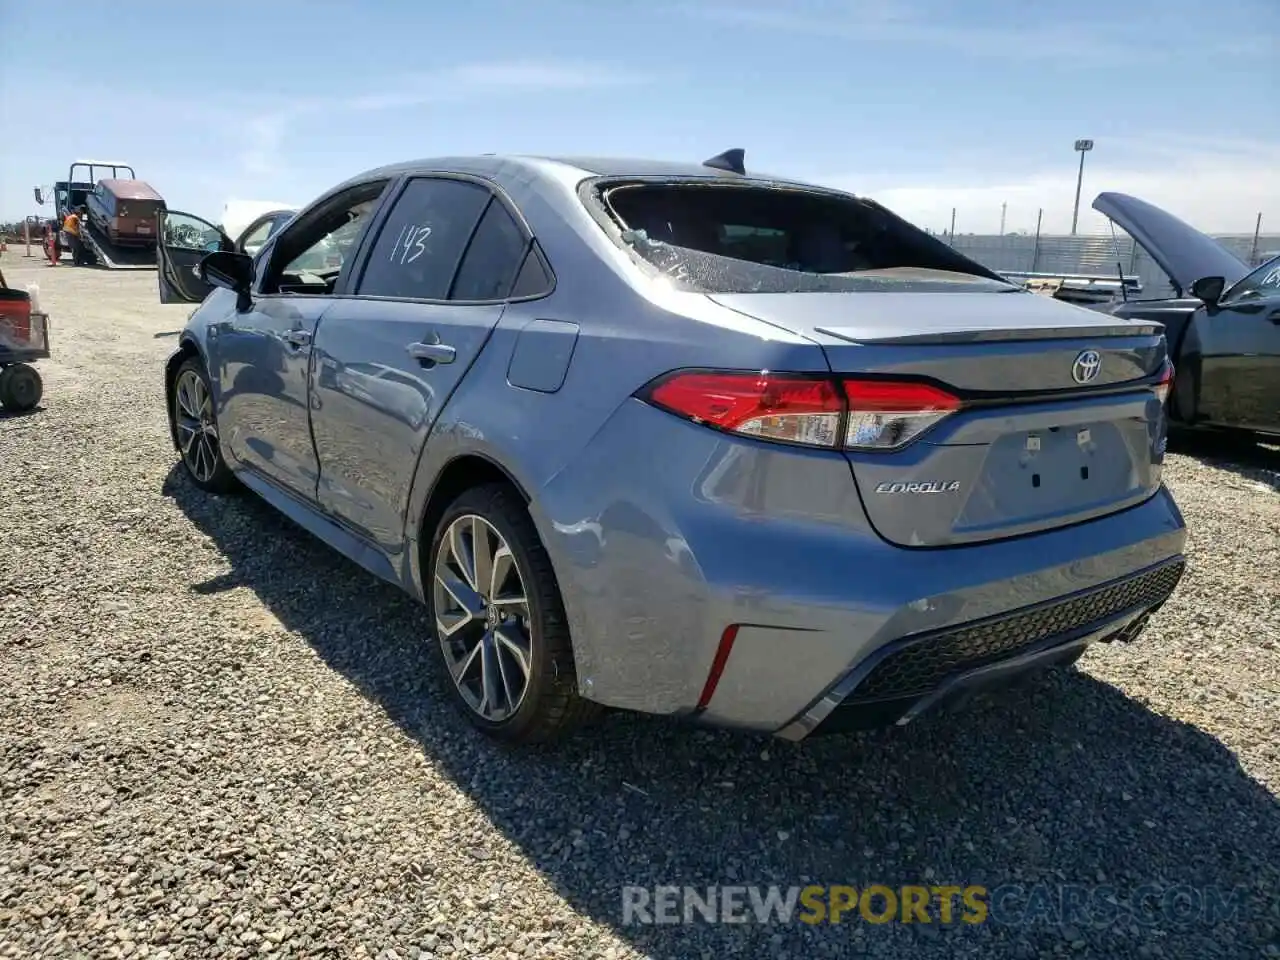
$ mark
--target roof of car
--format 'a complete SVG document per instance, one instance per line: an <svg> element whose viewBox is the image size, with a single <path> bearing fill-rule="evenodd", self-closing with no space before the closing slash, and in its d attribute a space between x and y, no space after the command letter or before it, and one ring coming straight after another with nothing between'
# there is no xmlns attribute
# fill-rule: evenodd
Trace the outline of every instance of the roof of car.
<svg viewBox="0 0 1280 960"><path fill-rule="evenodd" d="M728 171L691 162L658 160L637 158L563 156L512 158L517 159L541 160L574 167L595 176L632 176L711 177L727 179L740 179L740 175ZM748 170L746 176L755 179L777 180L781 178Z"/></svg>
<svg viewBox="0 0 1280 960"><path fill-rule="evenodd" d="M145 200L160 201L164 199L146 182L139 180L104 178L98 182L104 188L113 194L117 199L126 200Z"/></svg>
<svg viewBox="0 0 1280 960"><path fill-rule="evenodd" d="M583 176L632 177L666 177L735 180L743 180L742 175L692 162L677 162L638 158L485 154L484 155L426 158L389 165L362 173L358 180L376 176L391 176L430 171L448 171L467 172L481 175L519 167L533 174L553 175L568 168L577 171ZM758 180L809 187L814 185L751 170L748 165L745 179Z"/></svg>

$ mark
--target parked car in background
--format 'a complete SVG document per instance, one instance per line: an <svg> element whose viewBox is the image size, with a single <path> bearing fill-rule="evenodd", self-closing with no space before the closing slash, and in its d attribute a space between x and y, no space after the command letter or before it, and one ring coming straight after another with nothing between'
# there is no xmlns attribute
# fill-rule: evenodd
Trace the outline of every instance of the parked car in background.
<svg viewBox="0 0 1280 960"><path fill-rule="evenodd" d="M1170 299L1121 301L1108 309L1112 316L1163 323L1176 374L1168 405L1169 418L1175 426L1280 436L1280 256L1253 269L1221 244L1167 212L1139 199L1119 193L1102 193L1092 205L1131 235L1167 276L1175 293Z"/></svg>
<svg viewBox="0 0 1280 960"><path fill-rule="evenodd" d="M193 314L164 370L171 436L189 480L210 493L246 487L357 563L428 605L431 639L459 707L480 730L515 742L556 738L606 705L803 738L816 732L907 721L978 686L1078 658L1091 641L1133 640L1180 581L1186 529L1161 476L1169 363L1160 325L1108 316L1027 293L874 203L845 193L746 172L733 150L702 164L490 156L419 161L371 170L329 190L278 230L255 257L227 249L204 256L199 271L216 288Z"/></svg>
<svg viewBox="0 0 1280 960"><path fill-rule="evenodd" d="M255 256L272 234L287 222L297 210L297 205L275 201L228 200L224 205L222 217L218 228L225 237L238 237L238 247L251 256Z"/></svg>

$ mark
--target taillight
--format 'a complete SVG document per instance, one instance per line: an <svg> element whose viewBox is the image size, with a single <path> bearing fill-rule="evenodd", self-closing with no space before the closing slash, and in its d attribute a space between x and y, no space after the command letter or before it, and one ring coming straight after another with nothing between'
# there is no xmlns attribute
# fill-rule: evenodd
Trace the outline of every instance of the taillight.
<svg viewBox="0 0 1280 960"><path fill-rule="evenodd" d="M960 407L960 400L944 390L924 383L885 381L844 380L844 390L848 400L849 416L845 443L846 447L869 449L891 449L910 442Z"/></svg>
<svg viewBox="0 0 1280 960"><path fill-rule="evenodd" d="M896 449L912 441L961 406L959 398L931 384L910 381L827 377L795 374L686 371L666 375L640 394L643 400L695 422L740 435L816 447L880 450Z"/></svg>
<svg viewBox="0 0 1280 960"><path fill-rule="evenodd" d="M1174 376L1174 368L1172 364L1166 364L1165 371L1160 380L1155 387L1155 392L1162 406L1166 401L1171 390Z"/></svg>

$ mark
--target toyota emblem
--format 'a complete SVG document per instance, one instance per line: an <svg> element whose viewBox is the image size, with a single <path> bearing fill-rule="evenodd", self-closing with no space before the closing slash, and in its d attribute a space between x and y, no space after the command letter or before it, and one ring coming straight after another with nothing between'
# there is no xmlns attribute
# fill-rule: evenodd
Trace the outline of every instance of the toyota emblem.
<svg viewBox="0 0 1280 960"><path fill-rule="evenodd" d="M1076 357L1072 369L1073 379L1080 384L1088 383L1096 379L1100 371L1101 365L1101 356L1097 350L1085 350Z"/></svg>

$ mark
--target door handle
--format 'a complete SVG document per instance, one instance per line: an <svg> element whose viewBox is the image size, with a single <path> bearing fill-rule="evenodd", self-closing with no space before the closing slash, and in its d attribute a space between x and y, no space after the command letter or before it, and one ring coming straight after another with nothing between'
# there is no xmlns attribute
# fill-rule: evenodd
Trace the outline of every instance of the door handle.
<svg viewBox="0 0 1280 960"><path fill-rule="evenodd" d="M1280 309L1274 309L1268 315L1268 319L1274 324L1280 325Z"/></svg>
<svg viewBox="0 0 1280 960"><path fill-rule="evenodd" d="M311 342L312 336L309 331L298 329L288 330L284 335L284 339L292 345L301 347Z"/></svg>
<svg viewBox="0 0 1280 960"><path fill-rule="evenodd" d="M415 342L408 345L407 349L410 356L420 361L444 364L454 362L457 353L453 346L440 343Z"/></svg>

